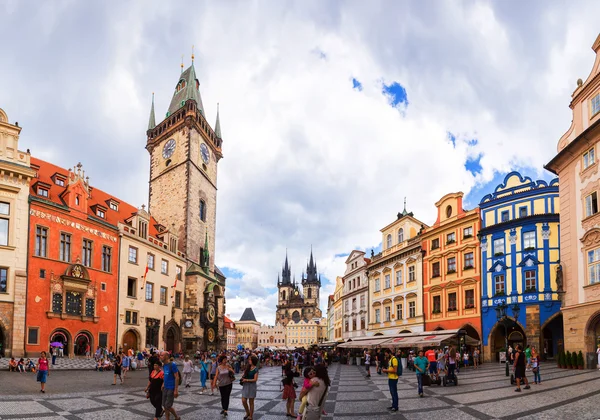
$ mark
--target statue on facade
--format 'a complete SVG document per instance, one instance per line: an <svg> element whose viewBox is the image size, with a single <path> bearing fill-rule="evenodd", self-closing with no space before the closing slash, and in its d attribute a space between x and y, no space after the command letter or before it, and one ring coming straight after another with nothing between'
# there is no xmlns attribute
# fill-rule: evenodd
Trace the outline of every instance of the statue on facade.
<svg viewBox="0 0 600 420"><path fill-rule="evenodd" d="M563 273L562 266L559 260L559 263L556 269L556 275L557 291L559 292L563 292Z"/></svg>
<svg viewBox="0 0 600 420"><path fill-rule="evenodd" d="M375 257L374 256L374 251L372 247L371 252L371 258Z"/></svg>

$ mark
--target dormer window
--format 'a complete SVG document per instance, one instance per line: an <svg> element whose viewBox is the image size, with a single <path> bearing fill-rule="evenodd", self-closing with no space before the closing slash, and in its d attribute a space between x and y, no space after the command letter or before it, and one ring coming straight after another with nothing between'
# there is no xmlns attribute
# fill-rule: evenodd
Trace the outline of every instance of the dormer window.
<svg viewBox="0 0 600 420"><path fill-rule="evenodd" d="M116 211L118 211L118 205L116 203L112 202L110 202L109 205L110 209Z"/></svg>
<svg viewBox="0 0 600 420"><path fill-rule="evenodd" d="M186 84L186 81L183 79L181 79L178 84L176 90L178 92L184 88L185 88Z"/></svg>
<svg viewBox="0 0 600 420"><path fill-rule="evenodd" d="M49 192L48 189L40 187L38 187L37 190L37 194L43 197L47 197L49 196Z"/></svg>
<svg viewBox="0 0 600 420"><path fill-rule="evenodd" d="M105 212L103 210L99 209L97 209L96 214L98 217L105 218Z"/></svg>
<svg viewBox="0 0 600 420"><path fill-rule="evenodd" d="M63 179L57 178L55 180L55 184L59 186L64 187L65 185L65 181Z"/></svg>

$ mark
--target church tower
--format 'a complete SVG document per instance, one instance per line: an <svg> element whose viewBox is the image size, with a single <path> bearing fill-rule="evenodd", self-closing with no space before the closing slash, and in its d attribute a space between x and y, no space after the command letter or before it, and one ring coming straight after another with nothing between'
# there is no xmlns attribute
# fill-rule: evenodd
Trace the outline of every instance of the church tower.
<svg viewBox="0 0 600 420"><path fill-rule="evenodd" d="M310 258L307 266L306 273L306 277L303 276L302 281L303 290L305 301L308 304L316 308L319 314L316 313L312 316L316 317L320 317L319 300L319 293L321 285L321 281L317 271L317 267L313 257L312 248L311 250Z"/></svg>
<svg viewBox="0 0 600 420"><path fill-rule="evenodd" d="M153 97L148 127L146 148L150 154L149 211L160 224L159 233L167 232L177 237L178 251L184 254L188 262L185 274L185 293L182 336L185 351L225 349L227 342L224 323L225 303L225 278L215 265L215 242L218 163L223 156L220 121L218 107L216 122L213 129L208 123L202 101L192 55L192 65L180 74L168 109L163 120L156 124L154 101Z"/></svg>

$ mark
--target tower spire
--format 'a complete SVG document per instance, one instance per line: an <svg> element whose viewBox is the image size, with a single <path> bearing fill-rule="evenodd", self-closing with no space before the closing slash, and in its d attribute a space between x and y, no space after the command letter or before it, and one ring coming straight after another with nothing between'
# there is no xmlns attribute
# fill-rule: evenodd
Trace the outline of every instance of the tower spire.
<svg viewBox="0 0 600 420"><path fill-rule="evenodd" d="M184 64L183 60L184 62L184 55L182 55L181 60L181 66L180 64L181 69L181 73L183 73Z"/></svg>
<svg viewBox="0 0 600 420"><path fill-rule="evenodd" d="M201 258L202 262L202 267L207 274L208 274L210 265L209 260L210 262L210 257L208 239L208 231L206 231L205 234L205 243L203 251L203 254Z"/></svg>
<svg viewBox="0 0 600 420"><path fill-rule="evenodd" d="M402 214L404 216L406 216L408 213L406 207L406 197L404 197L404 208Z"/></svg>
<svg viewBox="0 0 600 420"><path fill-rule="evenodd" d="M156 124L155 119L154 100L154 91L152 94L152 102L151 109L148 126L148 130L151 130L155 128Z"/></svg>
<svg viewBox="0 0 600 420"><path fill-rule="evenodd" d="M220 119L219 112L219 103L217 103L217 114L214 132L215 132L216 137L220 139L222 138L221 135Z"/></svg>
<svg viewBox="0 0 600 420"><path fill-rule="evenodd" d="M195 56L194 55L194 45L192 45L192 55L191 53L192 64L193 64Z"/></svg>

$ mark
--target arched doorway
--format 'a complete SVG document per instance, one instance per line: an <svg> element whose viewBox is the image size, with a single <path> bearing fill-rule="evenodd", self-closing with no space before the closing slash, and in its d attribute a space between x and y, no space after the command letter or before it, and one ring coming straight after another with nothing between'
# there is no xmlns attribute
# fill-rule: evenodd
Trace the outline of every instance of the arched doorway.
<svg viewBox="0 0 600 420"><path fill-rule="evenodd" d="M86 356L86 349L90 348L89 349L91 353L92 346L92 337L90 333L85 331L80 331L75 337L74 343L74 347L73 351L76 356Z"/></svg>
<svg viewBox="0 0 600 420"><path fill-rule="evenodd" d="M481 337L479 333L476 328L475 328L470 324L465 324L461 329L465 330L466 334L467 335L475 340L480 341L481 341Z"/></svg>
<svg viewBox="0 0 600 420"><path fill-rule="evenodd" d="M599 343L600 345L600 310L590 317L586 326L584 341L585 345L585 364L587 368L593 368L598 367L597 364L596 350Z"/></svg>
<svg viewBox="0 0 600 420"><path fill-rule="evenodd" d="M540 351L543 357L553 359L559 352L564 350L563 314L560 312L548 319L542 328L541 347Z"/></svg>
<svg viewBox="0 0 600 420"><path fill-rule="evenodd" d="M492 360L498 361L500 349L505 348L505 327L501 323L497 323L492 330L488 341L491 353ZM521 344L524 348L528 342L524 331L520 324L513 323L508 329L508 345L514 349L517 344Z"/></svg>
<svg viewBox="0 0 600 420"><path fill-rule="evenodd" d="M166 349L166 350L170 352L174 352L175 350L175 335L174 328L170 328L167 330Z"/></svg>
<svg viewBox="0 0 600 420"><path fill-rule="evenodd" d="M445 329L440 326L438 326L438 327L433 330L436 331L442 331Z"/></svg>
<svg viewBox="0 0 600 420"><path fill-rule="evenodd" d="M138 336L135 331L134 331L130 329L126 331L123 337L123 349L126 353L129 349L136 351L138 350Z"/></svg>
<svg viewBox="0 0 600 420"><path fill-rule="evenodd" d="M53 332L50 336L50 340L49 347L51 347L52 343L56 343L59 350L59 355L69 356L70 352L70 335L67 331L62 329L58 329ZM58 344L62 344L62 347L58 346Z"/></svg>

